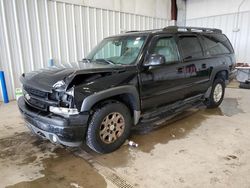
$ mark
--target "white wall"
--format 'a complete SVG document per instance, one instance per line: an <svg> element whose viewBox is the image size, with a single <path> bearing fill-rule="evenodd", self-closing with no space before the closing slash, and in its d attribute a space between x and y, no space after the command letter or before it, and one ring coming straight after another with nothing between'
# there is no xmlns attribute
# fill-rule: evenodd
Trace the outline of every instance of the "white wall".
<svg viewBox="0 0 250 188"><path fill-rule="evenodd" d="M250 0L208 0L188 0L186 6L186 13L187 11L186 18L187 18L186 23L187 26L206 27L217 28L222 29L223 33L225 33L231 42L235 50L236 60L238 62L250 63L250 55L249 51L250 47ZM238 10L240 3L241 5L239 11Z"/></svg>
<svg viewBox="0 0 250 188"><path fill-rule="evenodd" d="M191 19L205 17L213 16L218 15L234 13L238 11L238 8L241 3L242 2L243 2L241 8L240 6L240 10L241 12L246 11L250 11L250 0L243 0L245 1L239 0L187 0L186 3L186 19Z"/></svg>
<svg viewBox="0 0 250 188"><path fill-rule="evenodd" d="M0 0L0 69L5 71L7 88L10 99L15 99L15 89L21 86L19 78L22 73L40 69L46 67L50 59L63 66L78 66L77 61L81 60L95 45L105 37L119 33L123 30L141 30L158 28L162 28L169 24L167 18L158 18L166 16L167 9L160 7L163 11L157 11L154 7L159 6L160 0L149 0L148 2L141 0L132 1L128 0L116 1L118 0L89 0L89 2L80 0L63 0L57 1L53 0ZM0 101L1 99L1 91L0 93Z"/></svg>
<svg viewBox="0 0 250 188"><path fill-rule="evenodd" d="M107 9L112 10L114 10L122 12L126 12L136 14L144 15L152 17L162 18L166 19L170 19L171 1L172 0L56 0L58 1L71 3L80 4L87 6L88 6Z"/></svg>

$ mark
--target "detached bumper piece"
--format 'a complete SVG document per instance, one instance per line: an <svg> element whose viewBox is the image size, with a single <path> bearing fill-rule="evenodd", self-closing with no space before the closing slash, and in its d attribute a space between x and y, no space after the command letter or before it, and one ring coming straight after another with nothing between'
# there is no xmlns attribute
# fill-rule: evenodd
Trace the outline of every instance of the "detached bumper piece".
<svg viewBox="0 0 250 188"><path fill-rule="evenodd" d="M40 111L26 104L24 98L20 97L18 101L18 105L19 109L23 116L26 122L28 127L32 132L41 137L49 140L54 143L58 143L66 146L75 147L80 146L85 136L86 131L87 127L87 123L89 116L88 114L73 115L68 118L53 114L54 113Z"/></svg>

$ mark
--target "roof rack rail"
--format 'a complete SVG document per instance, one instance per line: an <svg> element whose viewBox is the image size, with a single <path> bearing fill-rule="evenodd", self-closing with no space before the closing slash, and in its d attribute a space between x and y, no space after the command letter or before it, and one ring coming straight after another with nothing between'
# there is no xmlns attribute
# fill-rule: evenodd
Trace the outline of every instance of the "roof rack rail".
<svg viewBox="0 0 250 188"><path fill-rule="evenodd" d="M163 31L171 32L175 32L176 33L180 31L193 32L201 32L216 33L222 33L222 30L214 28L208 28L196 27L192 27L176 26L168 26L164 28L163 27Z"/></svg>
<svg viewBox="0 0 250 188"><path fill-rule="evenodd" d="M139 30L131 30L129 31L124 32L127 33L139 32Z"/></svg>
<svg viewBox="0 0 250 188"><path fill-rule="evenodd" d="M133 30L127 31L124 33L128 33L141 32L148 32L153 31L151 32L156 31L162 31L162 29L149 29L145 30Z"/></svg>

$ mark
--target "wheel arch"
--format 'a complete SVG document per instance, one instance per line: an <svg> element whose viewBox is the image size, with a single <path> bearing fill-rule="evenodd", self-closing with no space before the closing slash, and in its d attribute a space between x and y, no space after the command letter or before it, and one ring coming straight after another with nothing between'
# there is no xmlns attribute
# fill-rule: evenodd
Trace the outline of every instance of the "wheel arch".
<svg viewBox="0 0 250 188"><path fill-rule="evenodd" d="M220 78L224 79L225 83L227 84L229 81L229 68L228 68L224 66L219 66L221 67L217 67L214 69L213 70L210 77L210 85L206 92L204 96L206 97L204 98L208 98L209 97L211 93L212 87L213 82L218 78Z"/></svg>
<svg viewBox="0 0 250 188"><path fill-rule="evenodd" d="M215 75L214 80L218 78L221 78L225 81L229 80L229 78L228 74L229 74L227 70L222 70L218 71Z"/></svg>
<svg viewBox="0 0 250 188"><path fill-rule="evenodd" d="M215 79L219 78L219 77L223 79L224 79L225 82L228 82L229 78L229 68L226 68L224 65L223 67L219 67L213 70L211 74L210 79L211 83L213 83Z"/></svg>
<svg viewBox="0 0 250 188"><path fill-rule="evenodd" d="M139 94L136 87L131 85L127 85L125 86L120 86L101 91L93 94L85 98L82 103L81 108L81 112L88 111L89 111L97 104L103 101L108 100L116 100L121 102L125 104L130 110L132 114L132 116L134 120L134 124L137 124L139 120L141 111L140 110L140 101Z"/></svg>

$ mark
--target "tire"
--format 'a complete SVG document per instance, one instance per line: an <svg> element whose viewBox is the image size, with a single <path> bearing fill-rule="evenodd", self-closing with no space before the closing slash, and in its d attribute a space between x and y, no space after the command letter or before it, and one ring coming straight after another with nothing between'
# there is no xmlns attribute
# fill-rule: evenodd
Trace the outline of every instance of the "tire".
<svg viewBox="0 0 250 188"><path fill-rule="evenodd" d="M248 83L240 82L240 83L239 87L245 89L250 89L250 83Z"/></svg>
<svg viewBox="0 0 250 188"><path fill-rule="evenodd" d="M219 106L222 102L224 97L225 89L225 81L223 79L219 78L218 78L216 79L215 79L213 83L211 92L209 98L206 98L204 103L207 107L208 108L215 108ZM222 90L221 91L221 92L218 91ZM216 94L217 91L217 96Z"/></svg>
<svg viewBox="0 0 250 188"><path fill-rule="evenodd" d="M90 121L87 132L86 141L87 144L90 148L98 153L109 153L114 151L120 147L126 140L129 136L132 123L130 112L126 105L119 102L111 102L103 105L96 109L93 114Z"/></svg>

